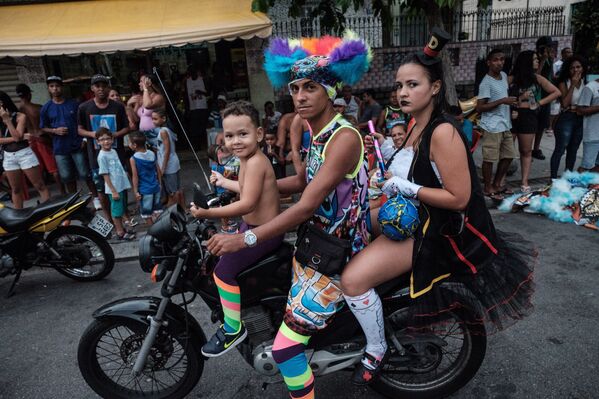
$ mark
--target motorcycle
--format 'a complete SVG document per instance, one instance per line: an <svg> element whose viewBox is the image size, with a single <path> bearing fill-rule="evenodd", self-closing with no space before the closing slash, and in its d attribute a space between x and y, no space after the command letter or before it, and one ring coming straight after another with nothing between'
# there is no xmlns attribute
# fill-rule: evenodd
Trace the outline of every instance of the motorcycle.
<svg viewBox="0 0 599 399"><path fill-rule="evenodd" d="M163 282L159 297L135 297L118 300L100 307L93 314L94 319L82 335L78 348L78 366L87 384L100 396L106 398L183 398L194 388L201 376L206 359L200 352L207 339L201 327L186 307L198 296L211 308L211 322L223 323L223 315L212 273L218 259L206 251L205 242L217 231L214 223L202 219L187 223L182 209L173 204L158 220L140 241L139 260L141 268L150 274L153 282ZM404 277L388 282L377 288L383 302L386 329L391 355L380 376L369 386L387 397L426 399L444 397L461 388L475 375L485 356L486 340L484 326L465 322L479 317L464 309L454 309L443 316L442 331L416 333L406 329L410 301L408 279ZM263 258L238 276L241 293L242 317L249 336L236 347L243 359L267 380L263 387L282 380L272 354L273 341L284 315L291 274L292 246L284 242L275 252ZM365 342L361 328L350 310L344 306L335 316L328 327L312 337L308 345L307 356L315 377L353 368L361 359ZM205 208L219 203L219 197L208 198L195 194L194 203ZM180 296L181 302L177 304L173 301Z"/></svg>
<svg viewBox="0 0 599 399"><path fill-rule="evenodd" d="M6 296L12 295L23 270L36 266L51 268L72 279L79 281L94 281L102 279L112 271L115 260L113 251L105 238L84 224L76 225L75 220L85 224L90 218L87 206L91 199L90 195L82 196L79 192L57 198L29 208L15 209L0 205L0 277L5 277L11 274L15 276ZM64 227L65 220L71 221L70 225Z"/></svg>

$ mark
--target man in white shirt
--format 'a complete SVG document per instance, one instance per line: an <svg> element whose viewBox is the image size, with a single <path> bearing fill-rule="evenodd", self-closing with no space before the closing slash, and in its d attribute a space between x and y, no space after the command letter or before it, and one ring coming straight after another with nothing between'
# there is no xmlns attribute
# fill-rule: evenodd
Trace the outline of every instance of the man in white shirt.
<svg viewBox="0 0 599 399"><path fill-rule="evenodd" d="M188 70L188 76L186 80L186 87L187 101L189 113L189 123L190 133L192 137L198 137L199 145L199 149L203 150L207 149L207 135L206 128L209 114L207 100L207 89L201 72L198 66L192 65Z"/></svg>

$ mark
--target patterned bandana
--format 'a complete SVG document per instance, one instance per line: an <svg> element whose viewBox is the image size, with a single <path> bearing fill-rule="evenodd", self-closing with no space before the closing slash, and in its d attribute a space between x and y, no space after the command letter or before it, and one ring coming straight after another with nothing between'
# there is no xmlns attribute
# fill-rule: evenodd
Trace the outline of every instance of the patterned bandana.
<svg viewBox="0 0 599 399"><path fill-rule="evenodd" d="M325 56L319 56L313 55L297 61L292 65L290 77L291 79L290 85L302 79L309 79L323 86L325 89L329 98L333 100L337 94L336 89L340 82L340 81L332 72L329 67L330 65L330 59Z"/></svg>

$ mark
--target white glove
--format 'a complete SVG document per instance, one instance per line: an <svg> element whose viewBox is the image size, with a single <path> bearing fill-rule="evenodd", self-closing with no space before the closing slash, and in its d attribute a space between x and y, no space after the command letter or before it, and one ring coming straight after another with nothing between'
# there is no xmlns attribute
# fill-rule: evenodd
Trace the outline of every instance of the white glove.
<svg viewBox="0 0 599 399"><path fill-rule="evenodd" d="M385 182L381 190L389 197L395 196L397 193L401 193L404 197L411 198L416 198L419 190L422 186L412 182L406 179L397 176L393 176Z"/></svg>

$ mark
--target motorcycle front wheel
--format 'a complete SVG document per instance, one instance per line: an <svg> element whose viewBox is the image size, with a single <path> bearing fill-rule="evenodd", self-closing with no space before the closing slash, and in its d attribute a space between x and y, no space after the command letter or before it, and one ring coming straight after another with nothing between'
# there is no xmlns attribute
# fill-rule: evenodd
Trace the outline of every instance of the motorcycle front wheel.
<svg viewBox="0 0 599 399"><path fill-rule="evenodd" d="M197 383L203 371L204 360L201 355L199 346L194 342L193 337L185 334L174 334L164 328L159 332L147 358L142 374L134 377L132 369L146 334L147 324L126 319L113 318L94 321L83 334L78 347L78 361L80 370L86 382L97 394L104 398L127 399L147 398L156 399L176 399L185 397Z"/></svg>
<svg viewBox="0 0 599 399"><path fill-rule="evenodd" d="M47 243L61 256L61 261L54 266L58 272L72 279L79 281L96 281L101 279L108 275L113 269L115 261L114 252L104 237L86 227L81 226L71 225L72 226L61 227L51 232L46 239Z"/></svg>
<svg viewBox="0 0 599 399"><path fill-rule="evenodd" d="M416 333L402 330L407 323L408 309L398 310L385 319L398 340L408 342L403 345L405 354L400 354L393 343L388 339L391 354L378 379L371 384L374 390L388 397L396 399L433 399L445 397L459 390L473 378L483 361L486 351L486 338L484 325L480 324L467 323L466 320L472 320L473 316L463 309L455 309L446 313L440 324L429 331L423 330Z"/></svg>

